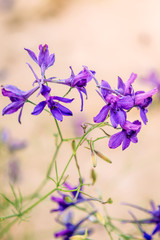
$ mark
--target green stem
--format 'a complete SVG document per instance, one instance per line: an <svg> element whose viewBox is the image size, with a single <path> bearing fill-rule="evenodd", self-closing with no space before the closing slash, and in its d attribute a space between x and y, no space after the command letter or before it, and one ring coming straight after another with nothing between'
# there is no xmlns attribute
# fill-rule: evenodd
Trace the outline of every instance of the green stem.
<svg viewBox="0 0 160 240"><path fill-rule="evenodd" d="M72 89L72 86L66 93L63 97L66 97Z"/></svg>
<svg viewBox="0 0 160 240"><path fill-rule="evenodd" d="M58 153L63 141L61 141L57 147L52 159L52 160L48 169L47 174L47 179L49 177L52 170L52 168L53 166Z"/></svg>
<svg viewBox="0 0 160 240"><path fill-rule="evenodd" d="M99 123L99 124L94 125L90 127L86 133L82 136L76 147L75 152L75 154L81 144L85 138L90 132L96 128L101 126L103 123ZM71 161L74 156L74 154L73 152L65 167L59 180L59 185L61 181L69 165Z"/></svg>
<svg viewBox="0 0 160 240"><path fill-rule="evenodd" d="M26 209L21 213L21 216L25 215L27 213L40 203L54 192L58 189L56 188L52 190L41 198L36 202Z"/></svg>
<svg viewBox="0 0 160 240"><path fill-rule="evenodd" d="M61 141L63 141L63 139L61 131L59 125L57 121L58 120L54 118L57 128Z"/></svg>

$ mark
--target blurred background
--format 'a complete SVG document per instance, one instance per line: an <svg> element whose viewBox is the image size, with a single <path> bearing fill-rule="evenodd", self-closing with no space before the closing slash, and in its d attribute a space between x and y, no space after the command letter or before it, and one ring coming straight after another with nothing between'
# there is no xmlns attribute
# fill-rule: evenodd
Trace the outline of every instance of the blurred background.
<svg viewBox="0 0 160 240"><path fill-rule="evenodd" d="M50 53L55 53L56 59L54 66L47 71L47 77L55 76L59 78L68 78L70 74L70 64L76 73L81 71L82 65L86 65L90 69L96 71L96 76L99 82L103 79L109 82L113 88L117 88L117 77L119 76L126 82L132 72L137 73L138 77L134 84L135 90L150 90L152 86L141 80L152 71L160 72L160 2L156 0L64 0L36 0L32 1L18 0L0 0L0 85L13 84L23 90L29 90L34 79L32 73L26 64L27 61L32 65L37 74L40 74L40 70L24 50L24 48L29 48L38 54L38 44L48 44ZM159 122L160 114L160 103L156 100L149 110L148 115L149 122L146 127L144 123L138 138L140 143L132 145L122 153L121 147L115 150L108 149L108 139L96 143L96 148L113 161L111 165L98 158L96 170L98 178L93 188L85 188L87 192L97 197L100 190L104 199L113 198L113 204L107 206L108 211L112 217L129 218L128 207L122 206L122 202L133 203L145 207L149 207L149 200L153 199L158 206L160 202L160 195L158 191L160 162L160 126ZM0 118L0 129L7 129L14 138L27 143L27 147L17 153L19 176L16 180L16 186L20 188L23 195L31 194L38 187L46 172L55 148L53 135L56 130L54 119L44 112L39 116L30 116L33 108L30 104L25 104L22 116L22 124L18 124L18 114L7 115ZM23 222L14 226L8 235L4 236L4 240L14 240L31 239L35 240L48 239L54 239L53 232L59 228L54 221L54 215L49 212L54 205L49 198L31 211L29 221ZM95 82L90 82L87 87L89 99L84 102L84 111L80 113L80 98L76 91L72 91L68 96L76 98L72 104L73 118L65 117L63 123L59 123L65 137L72 137L82 134L80 125L84 122L93 122L93 117L97 115L104 104L95 91ZM11 177L9 171L11 164L1 146L0 175L0 192L10 194L9 182ZM92 167L90 152L82 147L78 156L79 162L85 181L90 181L90 171ZM58 168L62 170L71 153L71 144L65 144L58 156L59 163ZM104 229L100 226L94 226L95 230L92 239L108 239ZM78 184L78 176L73 162L68 170L70 175L68 180ZM53 85L53 94L62 96L68 88L64 86ZM9 103L8 99L0 96L0 112ZM130 116L130 120L140 119L139 112L135 110ZM51 189L53 184L49 183L46 188ZM100 133L95 130L94 138ZM106 132L111 133L110 129L106 127ZM101 209L100 204L96 205ZM125 225L121 227L125 230Z"/></svg>

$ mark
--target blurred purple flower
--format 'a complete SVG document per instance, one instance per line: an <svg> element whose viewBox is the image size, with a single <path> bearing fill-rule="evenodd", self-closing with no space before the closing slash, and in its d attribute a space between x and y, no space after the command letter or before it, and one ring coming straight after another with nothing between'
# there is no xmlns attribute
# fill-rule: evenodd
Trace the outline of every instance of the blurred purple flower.
<svg viewBox="0 0 160 240"><path fill-rule="evenodd" d="M150 72L147 76L143 78L143 81L146 83L147 82L151 84L158 89L158 94L160 98L160 77L156 71L151 71L153 72Z"/></svg>
<svg viewBox="0 0 160 240"><path fill-rule="evenodd" d="M1 142L6 145L9 151L12 152L18 150L20 150L26 147L27 145L26 141L20 140L12 139L10 132L6 129L2 129L0 132L0 142Z"/></svg>
<svg viewBox="0 0 160 240"><path fill-rule="evenodd" d="M128 95L129 96L124 96L119 93L118 92L111 89L110 85L106 81L102 80L101 83L100 90L101 88L101 93L99 93L103 100L105 101L106 105L104 106L96 117L94 117L94 122L99 123L105 121L106 117L108 116L109 110L110 112L110 119L113 126L115 129L119 123L122 127L125 124L126 120L126 113L123 109L127 110L131 109L134 105L134 102L132 97ZM114 93L115 95L112 94Z"/></svg>
<svg viewBox="0 0 160 240"><path fill-rule="evenodd" d="M78 186L76 186L74 187L69 184L70 183L65 182L63 185L69 190L74 190L76 191L72 191L71 193L74 199L75 196L76 198L77 192L76 188L77 190ZM85 200L85 198L81 195L83 194L79 192L78 197L77 195L77 200L83 200L81 199ZM82 191L83 186L81 186L80 191Z"/></svg>
<svg viewBox="0 0 160 240"><path fill-rule="evenodd" d="M10 180L12 183L15 183L19 180L20 176L20 165L18 159L12 158L14 159L10 159L8 168L8 172Z"/></svg>
<svg viewBox="0 0 160 240"><path fill-rule="evenodd" d="M129 147L130 143L131 142L136 143L138 142L137 135L139 132L141 128L141 122L140 122L137 120L132 123L128 121L126 121L124 125L122 127L122 131L115 134L110 137L109 143L109 147L113 149L114 149L118 147L122 144L122 150L124 150Z"/></svg>
<svg viewBox="0 0 160 240"><path fill-rule="evenodd" d="M69 103L73 101L75 99L71 99L55 96L51 96L49 95L51 90L51 88L47 86L43 85L42 84L41 93L46 99L46 100L39 103L34 109L32 113L34 115L39 115L44 109L47 104L49 108L54 118L55 118L60 121L64 120L63 119L63 115L65 116L69 116L73 115L71 111L67 108L62 105L58 102L57 101L65 102L65 103ZM56 101L54 100L58 100Z"/></svg>
<svg viewBox="0 0 160 240"><path fill-rule="evenodd" d="M62 212L66 209L77 204L78 203L82 202L84 200L79 200L73 201L73 198L72 200L71 196L64 194L59 192L59 193L61 196L62 197L57 197L51 196L51 200L57 203L58 204L58 208L56 209L52 209L51 212Z"/></svg>
<svg viewBox="0 0 160 240"><path fill-rule="evenodd" d="M81 111L83 111L83 97L82 93L86 95L86 99L87 97L87 92L85 87L86 87L88 82L92 80L93 77L91 75L86 69L84 66L83 70L76 75L75 75L71 66L70 65L71 72L71 76L67 79L62 79L54 81L56 83L67 85L71 87L72 88L76 88L78 91L80 95L81 99ZM91 71L92 74L95 75L95 71Z"/></svg>
<svg viewBox="0 0 160 240"><path fill-rule="evenodd" d="M72 221L73 216L71 212L69 212L66 217L65 221L61 222L62 221L57 220L57 222L66 227L64 228L66 229L60 230L62 231L57 232L54 234L55 238L62 237L63 239L64 240L69 240L71 236L78 235L83 235L85 234L85 230L81 229L78 228L84 223L82 222L84 222L89 219L89 217L95 213L95 212L90 213L87 217L84 218L76 224L73 224ZM90 229L89 228L88 234L90 234L92 230Z"/></svg>
<svg viewBox="0 0 160 240"><path fill-rule="evenodd" d="M24 48L28 53L31 58L38 64L41 69L41 73L43 77L45 75L45 71L54 64L55 60L55 54L53 54L49 55L48 45L47 44L43 45L45 46L39 45L39 53L38 58L35 53L29 49Z"/></svg>
<svg viewBox="0 0 160 240"><path fill-rule="evenodd" d="M21 122L21 118L23 107L25 103L28 99L39 87L39 86L36 87L28 91L23 91L12 85L5 85L7 86L2 86L2 92L3 96L6 96L10 98L11 102L11 103L4 108L2 112L2 115L9 114L11 114L21 109L19 115L18 120L20 124Z"/></svg>
<svg viewBox="0 0 160 240"><path fill-rule="evenodd" d="M151 206L151 210L148 210L142 207L140 207L136 205L132 204L124 203L126 205L140 210L144 212L145 212L150 215L150 217L146 219L137 220L135 221L139 224L154 224L154 228L151 235L153 235L157 233L160 233L160 204L157 209L156 206L154 202L152 200L150 203ZM124 221L127 222L135 222L131 220L132 221ZM152 239L151 237L150 239Z"/></svg>

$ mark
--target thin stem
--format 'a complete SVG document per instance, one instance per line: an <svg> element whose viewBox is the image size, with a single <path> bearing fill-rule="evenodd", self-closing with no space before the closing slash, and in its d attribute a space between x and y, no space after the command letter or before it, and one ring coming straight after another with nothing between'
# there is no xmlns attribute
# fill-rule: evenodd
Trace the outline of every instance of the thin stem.
<svg viewBox="0 0 160 240"><path fill-rule="evenodd" d="M40 203L50 195L58 189L56 188L52 190L45 195L36 202L26 209L21 213L21 216L25 215L27 213Z"/></svg>
<svg viewBox="0 0 160 240"><path fill-rule="evenodd" d="M72 87L70 87L68 91L65 93L63 97L66 97L72 89Z"/></svg>
<svg viewBox="0 0 160 240"><path fill-rule="evenodd" d="M55 159L55 166L56 178L58 184L58 174L57 163Z"/></svg>
<svg viewBox="0 0 160 240"><path fill-rule="evenodd" d="M98 138L94 140L91 141L95 142L102 139L107 138L109 137L107 136L103 136Z"/></svg>
<svg viewBox="0 0 160 240"><path fill-rule="evenodd" d="M77 140L81 139L81 137L77 137L75 138L67 138L62 140L66 142L70 141Z"/></svg>
<svg viewBox="0 0 160 240"><path fill-rule="evenodd" d="M56 118L54 118L57 128L61 141L63 141L62 133L61 132L58 122Z"/></svg>
<svg viewBox="0 0 160 240"><path fill-rule="evenodd" d="M52 159L52 160L48 169L47 174L47 179L49 177L52 170L52 168L54 164L56 158L60 148L62 144L62 140L57 147Z"/></svg>
<svg viewBox="0 0 160 240"><path fill-rule="evenodd" d="M85 138L91 131L100 126L101 126L102 123L100 123L96 125L90 127L88 131L82 136L76 147L75 152L76 152L81 144ZM59 180L59 185L61 181L69 165L71 161L74 156L74 154L73 152L65 167Z"/></svg>
<svg viewBox="0 0 160 240"><path fill-rule="evenodd" d="M82 179L82 178L79 165L78 162L76 154L74 156L76 165L78 172L80 180L80 183L83 184Z"/></svg>

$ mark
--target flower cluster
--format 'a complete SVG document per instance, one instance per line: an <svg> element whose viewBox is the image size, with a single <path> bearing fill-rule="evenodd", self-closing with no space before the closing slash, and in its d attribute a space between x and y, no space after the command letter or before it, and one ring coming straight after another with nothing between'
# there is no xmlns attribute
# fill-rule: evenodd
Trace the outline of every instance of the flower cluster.
<svg viewBox="0 0 160 240"><path fill-rule="evenodd" d="M109 143L110 148L114 149L122 144L122 151L130 146L130 142L137 143L137 135L141 128L141 122L137 120L130 122L127 118L127 114L134 106L140 110L140 116L144 124L146 124L148 120L146 115L148 110L148 106L151 104L153 95L157 93L157 87L148 92L140 91L134 91L132 85L137 77L133 72L128 80L125 84L122 79L118 76L118 85L116 90L113 90L107 81L102 80L100 86L95 76L95 71L89 70L86 66L76 75L71 67L71 74L69 78L63 79L55 79L55 77L46 78L46 70L54 64L55 60L55 54L49 54L48 46L46 43L44 46L40 45L39 48L39 53L38 57L34 52L29 49L25 49L34 62L40 67L41 77L38 77L31 65L27 63L34 76L33 88L28 91L23 91L12 85L2 86L2 95L10 98L11 103L4 108L2 112L2 115L14 113L20 109L18 120L21 124L21 117L23 108L25 103L28 102L33 103L28 99L37 91L39 91L37 97L40 95L44 97L44 100L38 103L32 111L32 115L39 115L44 110L47 105L49 111L55 119L62 121L64 116L72 116L73 114L71 110L61 104L60 102L65 103L71 103L74 99L66 98L66 95L74 88L78 90L81 100L81 110L82 112L84 103L83 94L87 97L86 85L94 78L97 87L100 88L99 94L106 104L100 111L98 115L93 118L95 123L100 123L105 121L108 116L110 116L110 120L113 128L121 127L121 131L111 136ZM51 95L51 89L48 85L48 83L55 83L69 86L70 88L68 92L63 96L55 96Z"/></svg>
<svg viewBox="0 0 160 240"><path fill-rule="evenodd" d="M141 122L137 120L132 123L127 120L127 112L131 110L134 106L140 110L140 116L144 124L146 124L148 120L146 115L147 111L147 107L151 104L152 100L152 96L158 92L156 88L148 92L140 91L134 91L132 84L135 80L137 76L136 74L132 73L130 77L125 84L119 76L118 79L118 85L116 90L112 90L108 82L103 80L101 82L100 90L99 94L104 101L106 105L104 106L96 117L94 117L94 122L99 123L104 122L108 115L110 116L110 120L113 127L117 128L119 124L122 129L122 131L111 136L109 143L109 148L116 148L122 144L122 150L126 149L130 144L130 142L136 143L138 140L137 135L141 128Z"/></svg>
<svg viewBox="0 0 160 240"><path fill-rule="evenodd" d="M37 86L28 91L23 91L12 85L2 86L2 95L10 98L11 103L3 109L2 115L8 114L12 114L20 109L19 117L18 118L20 124L21 122L21 117L23 108L25 103L30 101L28 99L39 89L38 97L40 94L46 99L37 104L32 113L33 115L37 115L41 113L44 109L46 105L47 105L51 113L56 120L62 121L64 116L69 116L73 115L71 111L67 108L60 104L59 102L70 103L74 100L66 98L65 97L53 96L50 95L51 89L48 85L48 83L53 82L54 77L46 78L45 74L47 69L53 65L55 61L55 54L49 54L48 45L45 44L44 46L40 45L39 48L39 54L37 58L36 54L32 51L25 48L32 60L37 63L41 70L41 77L39 78L29 63L27 63L29 67L33 73L35 78L33 86L36 82ZM56 81L54 82L62 83L62 82L72 88L76 88L79 92L81 97L82 104L81 105L81 112L83 109L83 99L82 92L87 96L86 88L85 88L87 84L92 78L88 72L86 72L84 68L78 75L74 74L72 69L71 77L69 79ZM93 70L92 73L96 73Z"/></svg>
<svg viewBox="0 0 160 240"><path fill-rule="evenodd" d="M154 235L156 234L160 234L160 206L156 207L155 203L152 201L150 202L151 208L151 210L148 210L144 208L140 207L136 205L130 204L124 204L134 208L135 208L144 212L150 215L149 216L149 217L145 219L137 220L133 214L131 213L132 217L133 215L134 220L128 221L124 221L126 222L137 223L138 226L143 235L144 239L148 240L152 240ZM151 233L152 234L149 234L145 231L143 229L141 226L141 225L146 224L153 225L153 229Z"/></svg>
<svg viewBox="0 0 160 240"><path fill-rule="evenodd" d="M88 201L92 200L94 200L89 198L87 199L82 196L82 194L77 192L78 187L73 187L69 184L65 182L64 185L64 186L67 190L71 191L71 195L69 195L59 192L59 193L61 197L50 196L52 201L57 203L58 204L58 208L50 210L52 211L50 212L58 212L60 213L59 217L69 208L77 206L77 204ZM82 219L76 224L73 224L72 221L73 212L68 212L66 216L68 217L63 217L63 221L60 221L58 217L56 220L57 222L66 227L65 228L65 229L55 233L54 235L57 239L59 237L63 237L64 240L69 240L71 236L77 235L83 235L85 232L85 230L81 229L79 229L80 225L85 221L89 219L89 217L95 213L95 211L94 211ZM90 229L88 233L92 232L91 231ZM79 188L82 190L82 187Z"/></svg>

